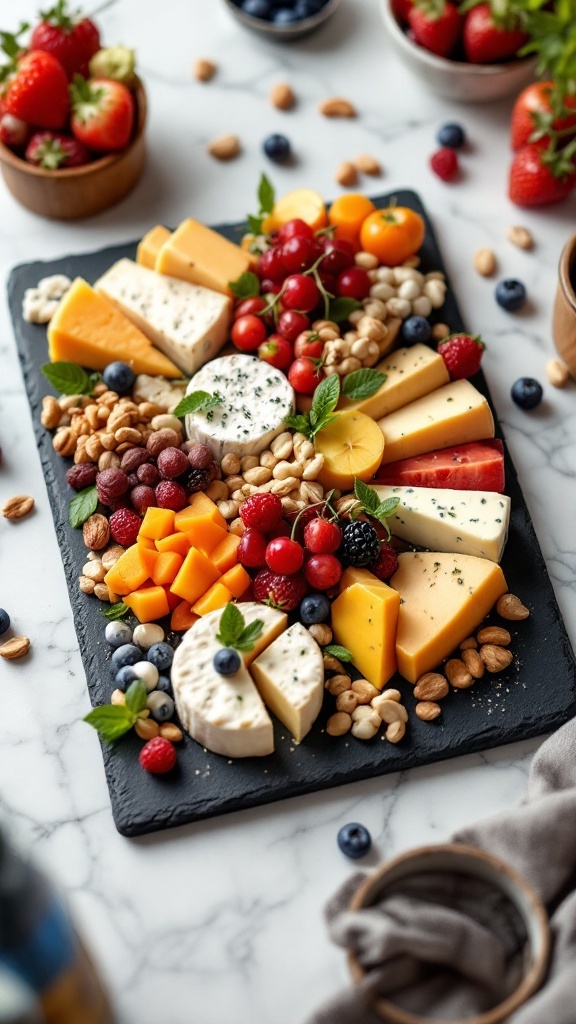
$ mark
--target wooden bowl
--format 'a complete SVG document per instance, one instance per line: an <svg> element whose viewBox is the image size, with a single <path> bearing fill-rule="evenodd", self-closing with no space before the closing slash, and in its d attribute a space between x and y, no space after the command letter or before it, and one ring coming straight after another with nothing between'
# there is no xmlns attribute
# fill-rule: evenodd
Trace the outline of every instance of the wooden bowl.
<svg viewBox="0 0 576 1024"><path fill-rule="evenodd" d="M146 94L142 83L138 78L135 89L136 115L133 138L126 148L120 152L102 157L80 167L58 170L47 170L28 163L19 157L7 147L0 143L0 166L6 185L14 197L27 209L41 216L61 220L69 220L89 217L114 205L128 194L141 176L145 162L145 129L147 110Z"/></svg>
<svg viewBox="0 0 576 1024"><path fill-rule="evenodd" d="M572 375L576 375L576 235L575 232L565 245L560 258L558 277L558 284L553 316L553 337L557 351L570 370Z"/></svg>
<svg viewBox="0 0 576 1024"><path fill-rule="evenodd" d="M419 848L405 853L382 865L366 878L354 895L350 908L355 911L376 904L387 890L403 879L429 873L457 874L483 880L491 884L507 898L517 911L524 925L527 937L523 978L515 991L499 1004L487 1012L459 1021L446 1021L433 1017L434 1024L503 1024L540 986L546 973L550 951L550 935L547 913L539 897L522 875L509 865L483 850L463 844L446 844ZM378 998L374 1004L374 1010L381 1019L389 1024L430 1024L432 1018L419 1016L404 1010L386 998ZM367 973L352 952L349 956L349 966L353 979L357 984L365 980Z"/></svg>

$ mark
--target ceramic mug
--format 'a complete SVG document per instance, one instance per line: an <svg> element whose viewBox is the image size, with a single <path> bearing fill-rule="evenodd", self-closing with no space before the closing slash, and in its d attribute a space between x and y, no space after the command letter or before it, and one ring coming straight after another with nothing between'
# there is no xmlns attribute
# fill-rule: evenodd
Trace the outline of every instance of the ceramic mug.
<svg viewBox="0 0 576 1024"><path fill-rule="evenodd" d="M572 375L576 375L576 233L574 233L565 245L560 258L558 276L558 283L553 316L553 336L556 348L560 356L569 368Z"/></svg>
<svg viewBox="0 0 576 1024"><path fill-rule="evenodd" d="M434 1017L434 1024L503 1024L541 985L546 972L550 950L550 934L546 910L537 894L524 877L508 864L480 849L462 844L448 844L417 848L386 863L370 874L357 890L350 905L352 911L377 904L387 890L392 890L398 882L424 874L435 873L462 875L488 883L509 900L522 921L526 935L526 944L523 976L517 988L503 1001L488 1011L461 1021L440 1021ZM388 999L380 997L374 1002L374 1010L386 1024L430 1024L432 1018L419 1016L404 1010ZM354 953L349 953L349 966L353 979L357 984L365 980L367 975Z"/></svg>

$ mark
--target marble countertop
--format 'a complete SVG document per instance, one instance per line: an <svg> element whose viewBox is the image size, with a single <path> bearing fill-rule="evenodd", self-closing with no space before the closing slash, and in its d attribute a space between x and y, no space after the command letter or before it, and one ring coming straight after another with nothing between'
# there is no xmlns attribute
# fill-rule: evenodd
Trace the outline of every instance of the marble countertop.
<svg viewBox="0 0 576 1024"><path fill-rule="evenodd" d="M537 740L292 800L140 840L126 840L114 831L97 736L80 721L90 706L60 559L4 298L0 306L0 438L5 458L0 474L0 501L22 491L36 496L35 514L17 524L0 523L0 604L8 608L17 631L32 637L32 652L26 662L1 664L0 817L66 890L72 909L112 991L122 1024L252 1023L294 1024L347 979L343 954L329 944L321 913L325 900L352 869L334 841L340 825L353 819L367 824L376 845L370 864L415 844L445 840L455 828L518 802ZM85 223L51 223L26 213L0 183L0 268L3 278L15 263L78 252L136 238L154 222L173 224L189 214L209 222L238 219L253 207L258 174L266 168L279 192L307 184L330 198L340 191L333 179L338 162L364 151L376 155L386 171L380 180L364 179L360 187L373 192L410 187L420 192L432 218L466 322L488 343L484 367L570 635L576 638L576 520L573 514L573 478L576 473L576 393L573 385L559 392L546 383L545 363L553 354L550 326L558 257L576 217L575 199L556 208L521 213L506 200L510 100L485 106L457 107L435 97L413 79L394 54L384 34L376 0L346 0L325 30L293 46L280 46L242 30L218 0L122 0L100 16L106 39L135 45L151 102L148 168L133 195L115 209ZM531 301L519 315L505 314L493 300L494 283L477 277L470 260L479 246L495 248L501 276L518 276L526 283ZM461 120L469 136L460 182L446 186L428 170L438 125L447 119ZM545 398L538 410L527 415L510 403L509 388L519 375L533 375L545 383ZM289 134L298 160L293 168L270 168L260 149L263 138L274 130ZM205 151L211 137L233 131L242 138L243 154L230 164L215 163ZM317 102L333 94L351 98L360 113L356 121L328 121L317 114ZM298 109L286 115L271 108L266 98L273 83L289 80L298 95ZM531 228L537 244L531 253L516 250L505 238L506 227L517 222ZM200 56L216 60L219 75L207 86L193 81L192 62ZM36 0L8 0L5 25L34 15Z"/></svg>

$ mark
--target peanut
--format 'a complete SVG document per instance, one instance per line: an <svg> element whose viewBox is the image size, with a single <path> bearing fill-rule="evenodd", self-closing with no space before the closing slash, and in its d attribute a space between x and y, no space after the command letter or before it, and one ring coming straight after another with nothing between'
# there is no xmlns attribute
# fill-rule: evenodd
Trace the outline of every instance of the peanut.
<svg viewBox="0 0 576 1024"><path fill-rule="evenodd" d="M292 435L288 430L278 435L272 442L270 447L273 454L280 460L285 460L292 452L293 448Z"/></svg>
<svg viewBox="0 0 576 1024"><path fill-rule="evenodd" d="M237 136L233 134L226 134L213 139L208 145L208 151L210 155L219 160L224 161L233 159L239 155L241 149L240 142Z"/></svg>
<svg viewBox="0 0 576 1024"><path fill-rule="evenodd" d="M264 466L258 466L245 471L244 478L247 483L258 487L267 482L272 478L272 471Z"/></svg>
<svg viewBox="0 0 576 1024"><path fill-rule="evenodd" d="M340 736L349 732L352 725L352 720L351 715L344 712L338 712L329 718L326 727L326 732L332 736Z"/></svg>
<svg viewBox="0 0 576 1024"><path fill-rule="evenodd" d="M193 74L197 81L204 82L210 81L215 75L217 68L216 64L212 61L208 59L199 59L194 63Z"/></svg>
<svg viewBox="0 0 576 1024"><path fill-rule="evenodd" d="M57 400L51 396L45 396L42 401L41 424L47 429L51 430L56 428L60 423L62 416L62 410Z"/></svg>
<svg viewBox="0 0 576 1024"><path fill-rule="evenodd" d="M226 476L235 476L240 473L241 465L240 459L236 453L229 453L223 457L221 464L222 473Z"/></svg>
<svg viewBox="0 0 576 1024"><path fill-rule="evenodd" d="M354 164L348 161L343 161L338 167L335 175L335 179L337 183L345 187L352 187L358 182L358 173Z"/></svg>
<svg viewBox="0 0 576 1024"><path fill-rule="evenodd" d="M488 277L492 276L496 268L496 259L493 250L487 247L483 247L476 250L474 254L473 263L475 269L481 276Z"/></svg>
<svg viewBox="0 0 576 1024"><path fill-rule="evenodd" d="M355 264L368 271L376 269L378 266L378 258L372 254L362 251L355 254Z"/></svg>

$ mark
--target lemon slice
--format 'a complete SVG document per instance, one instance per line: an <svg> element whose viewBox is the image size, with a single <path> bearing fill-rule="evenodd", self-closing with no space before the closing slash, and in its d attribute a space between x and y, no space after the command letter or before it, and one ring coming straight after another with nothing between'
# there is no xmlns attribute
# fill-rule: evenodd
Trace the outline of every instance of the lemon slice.
<svg viewBox="0 0 576 1024"><path fill-rule="evenodd" d="M355 477L367 482L371 479L380 465L384 449L384 436L375 421L365 414L353 410L340 413L331 423L317 434L314 440L316 451L324 455L324 464L318 479L324 488L337 488L342 491L350 491L353 487Z"/></svg>

